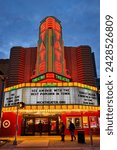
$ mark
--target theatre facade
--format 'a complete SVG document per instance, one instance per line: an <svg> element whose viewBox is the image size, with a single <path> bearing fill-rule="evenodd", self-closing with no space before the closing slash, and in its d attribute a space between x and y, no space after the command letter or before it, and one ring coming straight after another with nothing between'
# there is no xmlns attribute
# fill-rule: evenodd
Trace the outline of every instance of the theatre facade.
<svg viewBox="0 0 117 150"><path fill-rule="evenodd" d="M58 83L25 83L21 84L11 87L5 89L5 99L4 106L2 114L2 124L1 128L2 132L2 136L13 136L15 133L16 117L16 113L17 107L15 106L18 102L22 102L22 101L27 105L22 109L19 108L18 117L18 135L39 135L38 126L40 119L43 124L43 134L48 135L58 135L59 133L59 126L61 121L63 121L66 127L66 134L69 134L68 127L69 123L69 119L70 120L75 124L76 130L83 129L87 135L92 128L95 134L99 134L100 122L100 109L97 105L97 89L98 88L74 82L60 82Z"/></svg>
<svg viewBox="0 0 117 150"><path fill-rule="evenodd" d="M2 109L2 118L1 125L0 136L14 136L16 132L16 122L18 121L17 133L19 136L28 135L39 135L39 130L38 125L41 120L42 124L42 135L60 135L59 129L61 120L65 125L65 134L69 134L68 125L69 127L69 121L72 121L75 125L75 134L79 130L84 130L85 134L89 134L91 129L95 135L100 133L100 108L98 105L98 100L97 96L98 90L95 86L90 85L72 81L72 77L67 72L65 59L64 55L62 35L62 28L59 20L54 17L50 16L41 21L40 28L39 41L37 49L37 58L35 68L35 74L32 75L29 82L25 83L18 84L4 89L5 94L4 95L4 106ZM22 101L26 106L23 108L19 108L19 105Z"/></svg>

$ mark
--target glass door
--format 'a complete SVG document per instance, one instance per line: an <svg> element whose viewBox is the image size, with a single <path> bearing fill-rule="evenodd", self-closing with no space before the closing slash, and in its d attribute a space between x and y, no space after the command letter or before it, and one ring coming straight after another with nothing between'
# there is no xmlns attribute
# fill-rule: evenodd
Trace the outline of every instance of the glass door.
<svg viewBox="0 0 117 150"><path fill-rule="evenodd" d="M58 118L49 118L49 125L48 123L49 127L49 133L50 135L54 135L58 134L59 130L58 132Z"/></svg>
<svg viewBox="0 0 117 150"><path fill-rule="evenodd" d="M35 135L41 135L39 134L43 135L47 135L48 133L48 118L47 117L43 118L44 117L38 117L40 118L35 118ZM40 130L40 122L41 124L41 133Z"/></svg>
<svg viewBox="0 0 117 150"><path fill-rule="evenodd" d="M24 134L27 135L34 135L34 119L32 118L25 118L25 123Z"/></svg>

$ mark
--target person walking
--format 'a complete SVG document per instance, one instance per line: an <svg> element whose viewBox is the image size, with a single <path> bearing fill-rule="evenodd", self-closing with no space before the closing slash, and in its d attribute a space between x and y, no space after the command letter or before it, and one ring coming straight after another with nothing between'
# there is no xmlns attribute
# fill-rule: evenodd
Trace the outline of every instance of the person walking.
<svg viewBox="0 0 117 150"><path fill-rule="evenodd" d="M65 138L65 132L64 134L65 130L65 126L63 122L61 122L60 125L60 129L61 141L65 141L64 136Z"/></svg>
<svg viewBox="0 0 117 150"><path fill-rule="evenodd" d="M71 137L71 141L73 141L73 137L76 141L76 138L74 134L75 126L70 120L69 129Z"/></svg>
<svg viewBox="0 0 117 150"><path fill-rule="evenodd" d="M42 126L41 119L38 126L40 135L42 135Z"/></svg>

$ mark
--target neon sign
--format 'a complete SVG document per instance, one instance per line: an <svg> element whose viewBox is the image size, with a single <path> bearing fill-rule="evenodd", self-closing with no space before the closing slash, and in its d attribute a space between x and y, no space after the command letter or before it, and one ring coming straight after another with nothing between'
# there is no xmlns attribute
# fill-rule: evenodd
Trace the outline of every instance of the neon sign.
<svg viewBox="0 0 117 150"><path fill-rule="evenodd" d="M59 75L56 75L56 79L62 80L63 81L70 82L70 79L67 78Z"/></svg>
<svg viewBox="0 0 117 150"><path fill-rule="evenodd" d="M36 78L32 79L32 82L37 82L41 80L45 79L45 75L42 75Z"/></svg>

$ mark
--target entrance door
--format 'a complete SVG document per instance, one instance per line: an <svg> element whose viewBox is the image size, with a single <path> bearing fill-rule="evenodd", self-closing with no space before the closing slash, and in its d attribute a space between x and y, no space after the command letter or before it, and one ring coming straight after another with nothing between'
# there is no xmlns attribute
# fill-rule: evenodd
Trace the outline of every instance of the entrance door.
<svg viewBox="0 0 117 150"><path fill-rule="evenodd" d="M39 118L35 118L35 135L40 135L39 126L40 121L42 124L42 135L48 135L48 117L37 117Z"/></svg>
<svg viewBox="0 0 117 150"><path fill-rule="evenodd" d="M58 116L48 116L44 117L36 116L38 117L32 116L34 117L24 117L24 120L22 126L22 135L38 135L36 136L40 135L39 126L40 120L42 124L42 135L55 135L59 134L59 127Z"/></svg>
<svg viewBox="0 0 117 150"><path fill-rule="evenodd" d="M59 132L58 121L58 117L54 117L56 118L53 117L51 118L49 118L49 134L52 135L57 135Z"/></svg>
<svg viewBox="0 0 117 150"><path fill-rule="evenodd" d="M34 135L34 118L25 118L25 123L24 134L27 135Z"/></svg>

